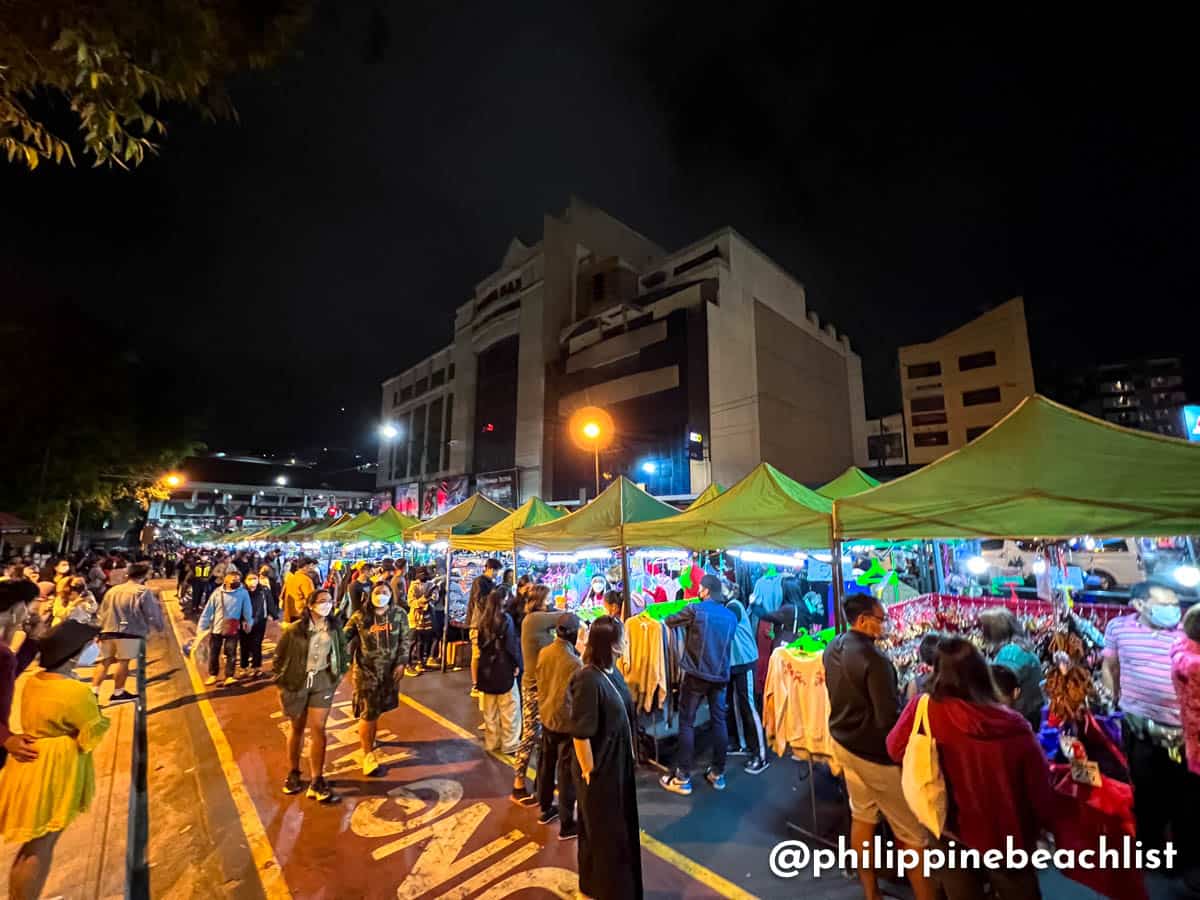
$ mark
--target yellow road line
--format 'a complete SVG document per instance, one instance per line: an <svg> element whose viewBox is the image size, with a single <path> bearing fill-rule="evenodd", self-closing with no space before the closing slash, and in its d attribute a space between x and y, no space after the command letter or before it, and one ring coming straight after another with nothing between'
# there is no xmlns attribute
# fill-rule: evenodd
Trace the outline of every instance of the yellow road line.
<svg viewBox="0 0 1200 900"><path fill-rule="evenodd" d="M178 627L178 603L168 605L170 623L188 672L201 714L210 736L240 819L241 825L253 858L266 900L288 900L292 894L285 881L282 870L262 821L245 785L231 748L209 700L200 674L188 654L184 652L184 642ZM163 594L175 594L171 590Z"/></svg>
<svg viewBox="0 0 1200 900"><path fill-rule="evenodd" d="M641 834L641 846L648 851L698 882L710 888L721 896L738 900L757 900L757 896L746 891L714 872L656 839L643 830Z"/></svg>
<svg viewBox="0 0 1200 900"><path fill-rule="evenodd" d="M641 844L643 848L694 880L710 888L721 896L738 900L757 900L756 896L742 889L706 867L659 841L643 830L641 834ZM473 741L479 737L421 703L402 693L399 699L417 711L458 736ZM501 753L489 751L491 755L511 768L513 761L511 757ZM529 777L534 778L532 770Z"/></svg>

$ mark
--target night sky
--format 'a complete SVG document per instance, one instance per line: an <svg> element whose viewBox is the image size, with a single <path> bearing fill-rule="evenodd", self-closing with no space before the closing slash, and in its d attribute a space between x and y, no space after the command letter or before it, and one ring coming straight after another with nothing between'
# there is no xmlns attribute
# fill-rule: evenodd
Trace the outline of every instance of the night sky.
<svg viewBox="0 0 1200 900"><path fill-rule="evenodd" d="M1160 23L1004 20L1008 7L988 7L986 20L915 22L909 10L801 8L683 2L521 5L525 19L513 18L508 3L322 4L293 62L231 85L241 123L208 125L176 113L163 152L136 172L0 168L0 294L5 304L66 301L127 330L143 352L171 362L179 405L208 418L200 438L214 449L352 447L371 455L380 381L447 343L453 311L499 263L510 236L537 240L542 213L561 210L574 192L671 250L732 224L806 285L811 308L845 332L864 359L869 415L897 410L896 346L930 338L1019 293L1025 296L1039 382L1068 367L1150 353L1197 354L1198 166L1195 72L1184 29Z"/></svg>

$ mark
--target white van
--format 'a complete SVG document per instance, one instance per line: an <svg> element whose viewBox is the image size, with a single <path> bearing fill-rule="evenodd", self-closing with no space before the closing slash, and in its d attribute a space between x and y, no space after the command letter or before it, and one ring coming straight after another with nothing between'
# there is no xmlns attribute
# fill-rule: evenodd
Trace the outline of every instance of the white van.
<svg viewBox="0 0 1200 900"><path fill-rule="evenodd" d="M1067 543L1067 563L1081 568L1086 574L1097 577L1101 591L1129 587L1147 578L1136 540L1115 538L1111 539L1078 539ZM1029 585L1035 584L1034 562L1042 557L1043 548L1050 542L1030 539L990 539L981 541L981 556L988 562L991 575L998 577L1020 576Z"/></svg>

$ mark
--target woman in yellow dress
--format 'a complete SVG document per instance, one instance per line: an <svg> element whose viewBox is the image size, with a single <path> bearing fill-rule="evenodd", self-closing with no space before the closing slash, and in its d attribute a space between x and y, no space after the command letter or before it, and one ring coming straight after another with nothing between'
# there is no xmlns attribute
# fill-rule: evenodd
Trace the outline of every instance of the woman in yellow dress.
<svg viewBox="0 0 1200 900"><path fill-rule="evenodd" d="M10 898L35 898L40 895L48 874L55 845L62 830L81 812L87 809L96 790L92 754L109 725L88 685L75 679L72 670L83 649L97 638L98 629L70 619L51 631L40 641L40 662L43 670L27 680L21 695L21 730L35 739L37 758L27 763L11 758L0 772L0 838L6 843L22 843L10 872Z"/></svg>

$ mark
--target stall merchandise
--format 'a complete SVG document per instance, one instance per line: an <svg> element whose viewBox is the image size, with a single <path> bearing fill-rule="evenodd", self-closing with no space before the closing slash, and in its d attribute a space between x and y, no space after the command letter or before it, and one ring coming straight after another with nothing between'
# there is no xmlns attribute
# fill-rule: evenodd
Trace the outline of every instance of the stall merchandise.
<svg viewBox="0 0 1200 900"><path fill-rule="evenodd" d="M821 653L779 646L771 655L765 684L763 704L763 723L769 745L781 758L789 752L799 759L818 759L827 764L835 775L841 771L833 757L832 739L828 729L830 704L825 682L825 672Z"/></svg>

